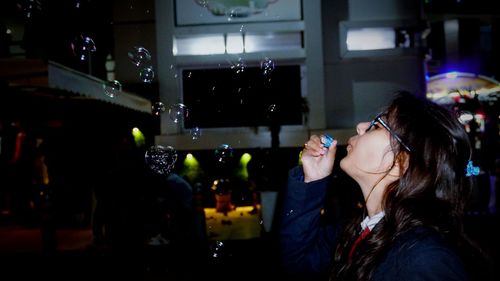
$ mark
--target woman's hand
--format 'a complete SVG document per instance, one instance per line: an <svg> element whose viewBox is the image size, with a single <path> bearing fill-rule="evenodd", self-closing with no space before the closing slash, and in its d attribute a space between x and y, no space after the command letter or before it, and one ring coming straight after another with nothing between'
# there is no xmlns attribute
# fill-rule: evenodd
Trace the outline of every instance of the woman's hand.
<svg viewBox="0 0 500 281"><path fill-rule="evenodd" d="M321 179L330 175L333 169L335 157L337 146L337 142L335 139L329 148L324 147L324 136L312 135L308 141L304 145L301 158L303 167L304 179L305 183Z"/></svg>

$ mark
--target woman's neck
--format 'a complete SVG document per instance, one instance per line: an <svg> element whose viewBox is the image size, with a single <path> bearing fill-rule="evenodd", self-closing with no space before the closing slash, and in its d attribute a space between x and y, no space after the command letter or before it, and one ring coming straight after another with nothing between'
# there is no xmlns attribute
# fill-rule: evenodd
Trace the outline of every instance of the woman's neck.
<svg viewBox="0 0 500 281"><path fill-rule="evenodd" d="M370 185L361 186L362 192L365 200L365 204L368 215L370 217L382 211L382 201L384 192L386 187L389 183L385 179L379 180L374 186L373 183Z"/></svg>

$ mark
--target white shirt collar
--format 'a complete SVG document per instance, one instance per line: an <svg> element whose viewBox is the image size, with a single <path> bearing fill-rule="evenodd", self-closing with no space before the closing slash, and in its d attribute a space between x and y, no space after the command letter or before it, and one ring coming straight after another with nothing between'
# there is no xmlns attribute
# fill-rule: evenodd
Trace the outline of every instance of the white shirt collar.
<svg viewBox="0 0 500 281"><path fill-rule="evenodd" d="M364 229L367 227L370 229L370 232L378 222L384 217L385 213L386 212L382 211L376 214L371 217L367 216L360 224L361 224L361 228Z"/></svg>

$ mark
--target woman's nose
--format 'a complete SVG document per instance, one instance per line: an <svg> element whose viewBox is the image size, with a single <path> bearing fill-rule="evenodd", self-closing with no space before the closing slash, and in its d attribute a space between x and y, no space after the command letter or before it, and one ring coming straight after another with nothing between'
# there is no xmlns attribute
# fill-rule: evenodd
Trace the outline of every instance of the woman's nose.
<svg viewBox="0 0 500 281"><path fill-rule="evenodd" d="M361 122L357 124L356 129L358 135L361 135L365 133L368 128L370 124L370 122Z"/></svg>

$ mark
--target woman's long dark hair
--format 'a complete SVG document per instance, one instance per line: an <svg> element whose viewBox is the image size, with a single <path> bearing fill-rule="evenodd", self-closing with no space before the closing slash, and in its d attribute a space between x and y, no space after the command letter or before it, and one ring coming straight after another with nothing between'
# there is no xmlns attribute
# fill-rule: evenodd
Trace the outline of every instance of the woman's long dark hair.
<svg viewBox="0 0 500 281"><path fill-rule="evenodd" d="M385 215L373 230L367 239L363 240L349 258L349 252L352 242L358 234L360 218L354 221L346 228L343 239L335 253L333 270L331 276L331 280L369 280L377 267L392 246L392 242L408 230L418 226L423 226L435 229L448 241L458 249L462 249L464 245L468 245L468 241L463 231L462 218L471 189L471 179L465 176L466 167L471 155L471 148L467 134L453 113L441 106L407 92L399 92L386 109L384 119L402 140L412 151L406 151L395 139L391 140L396 162L407 170L402 169L400 179L387 186L382 203Z"/></svg>

